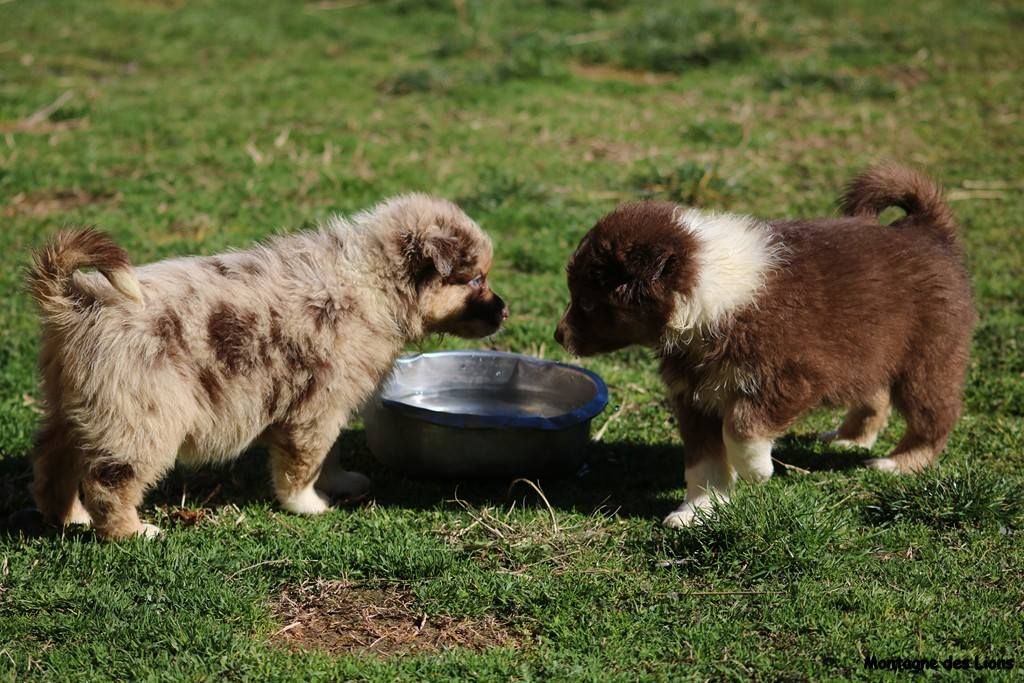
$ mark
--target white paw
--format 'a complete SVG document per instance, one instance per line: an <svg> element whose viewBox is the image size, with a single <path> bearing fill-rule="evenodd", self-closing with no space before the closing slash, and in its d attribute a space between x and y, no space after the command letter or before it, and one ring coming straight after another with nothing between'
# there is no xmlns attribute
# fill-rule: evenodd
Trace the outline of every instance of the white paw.
<svg viewBox="0 0 1024 683"><path fill-rule="evenodd" d="M888 472L898 472L899 470L896 462L889 458L876 458L865 461L864 465L871 469Z"/></svg>
<svg viewBox="0 0 1024 683"><path fill-rule="evenodd" d="M162 530L158 527L154 525L146 523L142 523L139 530L136 533L137 536L150 540L155 539L162 534Z"/></svg>
<svg viewBox="0 0 1024 683"><path fill-rule="evenodd" d="M65 525L79 525L90 526L92 522L91 517L80 501L76 501L64 522Z"/></svg>
<svg viewBox="0 0 1024 683"><path fill-rule="evenodd" d="M709 499L702 497L698 500L685 502L677 509L668 515L663 521L663 525L669 528L679 529L698 525L703 523L707 513L712 507Z"/></svg>
<svg viewBox="0 0 1024 683"><path fill-rule="evenodd" d="M672 512L664 518L662 523L666 528L679 529L685 528L699 524L701 520L692 509L681 509Z"/></svg>
<svg viewBox="0 0 1024 683"><path fill-rule="evenodd" d="M291 512L304 515L314 515L321 514L331 509L331 502L329 498L321 492L317 491L315 487L310 486L291 497L281 501L282 507Z"/></svg>

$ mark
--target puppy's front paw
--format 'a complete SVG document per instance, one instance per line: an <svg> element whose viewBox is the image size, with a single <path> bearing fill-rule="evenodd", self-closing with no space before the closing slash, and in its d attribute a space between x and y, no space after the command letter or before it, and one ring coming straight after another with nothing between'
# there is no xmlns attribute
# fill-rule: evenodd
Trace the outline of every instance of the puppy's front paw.
<svg viewBox="0 0 1024 683"><path fill-rule="evenodd" d="M691 502L687 502L664 518L663 525L669 528L678 529L694 526L703 523L704 518L699 512L706 510L711 506L707 504L702 505Z"/></svg>
<svg viewBox="0 0 1024 683"><path fill-rule="evenodd" d="M864 462L865 467L876 470L895 473L899 472L899 468L896 462L890 458L874 458Z"/></svg>
<svg viewBox="0 0 1024 683"><path fill-rule="evenodd" d="M666 528L679 529L689 527L699 522L699 518L697 518L693 510L678 510L674 511L664 518L662 523Z"/></svg>
<svg viewBox="0 0 1024 683"><path fill-rule="evenodd" d="M64 522L65 525L79 525L90 526L92 522L91 516L77 498L71 510L68 514Z"/></svg>
<svg viewBox="0 0 1024 683"><path fill-rule="evenodd" d="M162 530L158 527L154 525L146 523L142 523L135 535L146 539L151 540L158 538L162 534Z"/></svg>
<svg viewBox="0 0 1024 683"><path fill-rule="evenodd" d="M298 493L288 498L281 501L282 507L292 513L306 515L314 515L321 514L327 511L331 508L331 502L329 497L317 490L314 486L309 486Z"/></svg>

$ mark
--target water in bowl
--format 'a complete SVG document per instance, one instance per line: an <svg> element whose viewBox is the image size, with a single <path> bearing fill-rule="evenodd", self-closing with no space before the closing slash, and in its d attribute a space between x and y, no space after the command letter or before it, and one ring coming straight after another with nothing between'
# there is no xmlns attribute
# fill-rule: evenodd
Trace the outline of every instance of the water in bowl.
<svg viewBox="0 0 1024 683"><path fill-rule="evenodd" d="M436 391L419 392L398 397L397 400L407 404L439 412L488 416L501 416L520 415L544 417L553 417L573 410L576 406L574 401L556 392L520 387L514 388L452 387Z"/></svg>

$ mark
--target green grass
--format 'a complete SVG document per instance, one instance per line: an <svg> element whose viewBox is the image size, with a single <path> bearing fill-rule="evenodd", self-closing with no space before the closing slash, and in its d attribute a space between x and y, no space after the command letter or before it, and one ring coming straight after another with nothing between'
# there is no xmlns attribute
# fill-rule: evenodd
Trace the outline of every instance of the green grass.
<svg viewBox="0 0 1024 683"><path fill-rule="evenodd" d="M305 227L333 212L356 210L394 192L424 190L458 199L495 238L497 258L492 282L511 303L514 317L490 346L565 360L550 335L566 299L563 264L587 226L621 199L655 196L770 216L827 215L844 180L871 161L894 156L929 169L946 183L964 231L980 312L964 416L939 467L918 479L896 479L848 467L862 456L833 453L803 435L836 422L835 414L813 414L777 445L778 458L814 472L777 476L762 488L743 486L713 524L680 533L656 523L682 497L681 453L648 352L634 349L585 362L611 384L612 405L595 427L625 406L594 450L587 476L541 483L555 518L526 487L479 485L455 485L408 481L372 463L360 428L343 436L344 452L377 479L375 504L310 520L282 514L270 503L264 460L257 453L226 470L174 475L149 498L143 515L166 528L163 540L106 545L84 532L30 539L0 535L0 679L519 680L841 679L892 676L864 669L865 658L1024 659L1024 539L1020 532L1024 458L1024 192L1020 76L1024 14L1010 3L787 0L771 4L608 0L361 2L12 1L0 4L0 283L4 289L0 353L0 517L29 504L27 453L35 423L37 327L19 278L30 248L66 223L94 223L113 233L138 262L245 245L278 229ZM269 606L286 586L320 578L400 586L429 614L494 615L529 635L524 650L455 651L388 659L291 653L267 644L279 627ZM64 106L26 127L21 123L68 91ZM500 537L473 523L483 515L500 521ZM190 527L185 509L209 508L206 519ZM891 447L900 432L895 423L878 448ZM965 679L1011 673L961 671Z"/></svg>

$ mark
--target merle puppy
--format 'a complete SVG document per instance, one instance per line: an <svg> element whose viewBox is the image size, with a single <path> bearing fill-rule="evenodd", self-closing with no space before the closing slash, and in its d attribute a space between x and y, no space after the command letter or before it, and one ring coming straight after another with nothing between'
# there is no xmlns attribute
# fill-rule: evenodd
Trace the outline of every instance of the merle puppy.
<svg viewBox="0 0 1024 683"><path fill-rule="evenodd" d="M158 528L141 522L136 511L144 493L179 460L190 464L232 459L258 439L269 446L274 489L281 506L295 513L318 514L330 508L332 496L351 483L341 474L322 469L324 458L349 418L373 392L406 342L437 332L472 338L493 334L509 314L503 301L488 288L492 246L480 228L453 203L421 194L393 198L351 218L334 217L318 230L277 237L263 245L217 256L173 259L133 268L125 252L103 233L91 230L62 232L36 254L27 282L41 312L43 335L40 363L46 414L34 451L34 498L45 517L56 524L91 523L103 539L157 534Z"/></svg>

